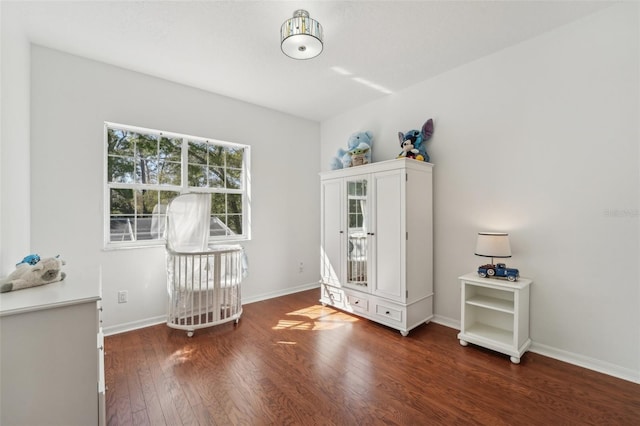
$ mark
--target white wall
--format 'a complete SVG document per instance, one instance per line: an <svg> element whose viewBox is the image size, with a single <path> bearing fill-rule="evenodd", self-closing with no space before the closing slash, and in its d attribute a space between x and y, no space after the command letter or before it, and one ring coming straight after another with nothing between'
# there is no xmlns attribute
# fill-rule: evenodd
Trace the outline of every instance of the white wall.
<svg viewBox="0 0 640 426"><path fill-rule="evenodd" d="M473 255L476 233L483 230L509 231L514 255L508 263L534 280L531 297L531 334L536 351L633 380L640 381L640 352L639 199L639 53L638 4L625 4L604 11L459 68L405 90L321 123L321 168L325 171L337 148L344 146L348 135L357 130L371 130L374 134L373 161L395 158L399 151L396 132L419 128L427 118L434 117L435 132L427 148L434 166L434 250L435 312L439 322L459 326L460 310L458 276L475 269L483 260Z"/></svg>
<svg viewBox="0 0 640 426"><path fill-rule="evenodd" d="M307 159L319 156L319 123L313 122L123 69L34 45L31 49L31 251L46 255L60 254L67 260L69 272L80 267L102 271L105 327L107 332L140 325L156 320L162 320L165 313L165 257L163 247L155 248L103 251L103 122L108 121L236 142L250 145L252 150L251 186L252 196L251 210L252 240L244 243L249 259L249 277L243 282L243 303L316 286L319 268L319 210L307 207L319 204L318 163L300 157L302 151ZM118 290L129 290L129 303L117 304ZM297 270L301 260L305 266L304 273Z"/></svg>
<svg viewBox="0 0 640 426"><path fill-rule="evenodd" d="M0 29L0 61L0 138L0 276L5 276L13 270L17 261L21 260L29 251L30 232L29 227L29 189L30 183L29 160L29 43L20 26L10 13L6 13L4 6L0 4Z"/></svg>

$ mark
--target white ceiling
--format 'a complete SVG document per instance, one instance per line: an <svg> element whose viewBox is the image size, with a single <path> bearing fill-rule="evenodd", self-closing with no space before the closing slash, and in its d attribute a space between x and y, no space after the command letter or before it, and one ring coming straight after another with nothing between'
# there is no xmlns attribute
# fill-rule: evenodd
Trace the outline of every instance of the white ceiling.
<svg viewBox="0 0 640 426"><path fill-rule="evenodd" d="M551 1L212 1L106 1L86 1L2 2L3 21L10 18L13 25L21 25L32 42L242 100L309 119L320 121L383 96L387 96L431 77L535 36L609 6L611 2ZM279 27L299 7L308 10L311 16L322 24L325 36L324 51L319 57L305 61L293 60L280 53Z"/></svg>

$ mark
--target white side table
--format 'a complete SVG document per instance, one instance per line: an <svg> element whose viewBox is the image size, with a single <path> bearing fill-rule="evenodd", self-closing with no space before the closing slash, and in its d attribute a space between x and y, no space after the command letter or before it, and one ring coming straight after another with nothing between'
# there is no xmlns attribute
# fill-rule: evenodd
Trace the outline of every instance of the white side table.
<svg viewBox="0 0 640 426"><path fill-rule="evenodd" d="M461 285L461 329L458 337L462 346L466 346L470 343L485 347L511 356L511 362L518 364L523 353L527 351L531 344L529 336L529 299L531 279L521 278L515 282L511 282L497 278L481 278L475 273L470 273L459 277Z"/></svg>

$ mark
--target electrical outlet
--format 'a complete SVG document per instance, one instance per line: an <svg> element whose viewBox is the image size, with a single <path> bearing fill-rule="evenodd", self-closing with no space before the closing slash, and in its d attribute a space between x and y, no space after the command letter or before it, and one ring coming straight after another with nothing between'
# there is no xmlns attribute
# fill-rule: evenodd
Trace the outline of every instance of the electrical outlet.
<svg viewBox="0 0 640 426"><path fill-rule="evenodd" d="M299 272L303 272L304 270L304 264L303 262L299 262Z"/></svg>
<svg viewBox="0 0 640 426"><path fill-rule="evenodd" d="M118 294L118 303L126 303L128 300L128 291L119 291Z"/></svg>

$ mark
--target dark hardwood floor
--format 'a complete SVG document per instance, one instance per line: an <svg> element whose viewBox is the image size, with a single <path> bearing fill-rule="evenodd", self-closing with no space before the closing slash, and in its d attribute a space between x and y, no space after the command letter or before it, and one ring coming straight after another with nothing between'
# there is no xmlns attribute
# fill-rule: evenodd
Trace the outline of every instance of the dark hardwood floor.
<svg viewBox="0 0 640 426"><path fill-rule="evenodd" d="M160 325L105 338L108 425L314 425L360 425L383 424L420 425L457 424L516 425L640 425L640 385L598 373L532 353L525 353L519 366L512 364L506 356L471 345L465 348L459 345L456 330L435 324L423 324L404 338L396 331L318 304L319 290L312 290L246 305L239 325L230 323L199 330L190 338L183 332Z"/></svg>

